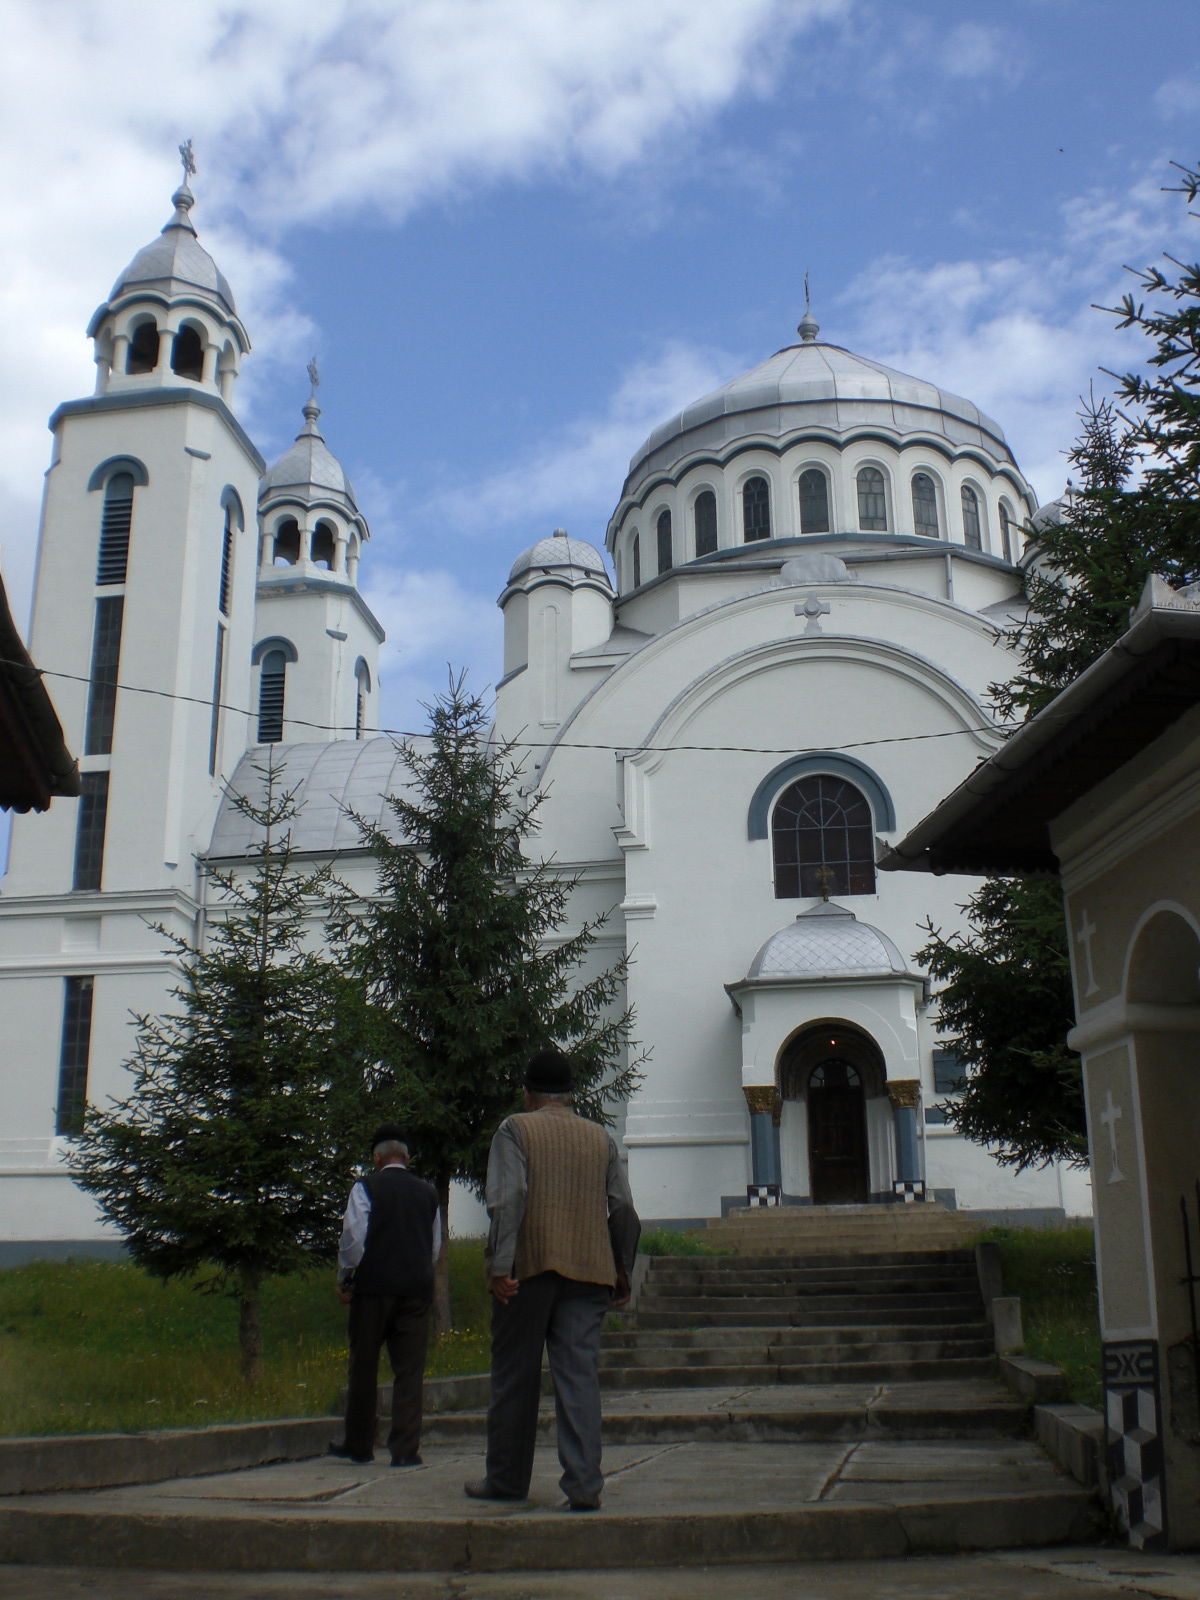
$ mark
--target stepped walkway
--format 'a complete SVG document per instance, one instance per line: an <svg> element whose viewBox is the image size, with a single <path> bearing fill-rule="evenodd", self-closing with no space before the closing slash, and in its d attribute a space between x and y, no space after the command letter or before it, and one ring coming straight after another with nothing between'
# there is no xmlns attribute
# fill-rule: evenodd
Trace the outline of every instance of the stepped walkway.
<svg viewBox="0 0 1200 1600"><path fill-rule="evenodd" d="M1072 1544L1095 1536L1101 1523L1091 1495L1053 1465L1028 1435L1028 1408L999 1383L972 1254L939 1236L909 1232L866 1250L801 1248L776 1219L741 1218L712 1232L755 1253L652 1261L628 1326L607 1335L603 1358L607 1479L602 1512L593 1516L561 1512L549 1407L529 1501L518 1505L466 1501L461 1484L481 1471L484 1412L481 1404L429 1416L421 1469L349 1465L312 1455L317 1424L302 1424L300 1443L270 1447L302 1458L158 1480L0 1497L0 1562L197 1571L546 1572L881 1558L927 1553Z"/></svg>

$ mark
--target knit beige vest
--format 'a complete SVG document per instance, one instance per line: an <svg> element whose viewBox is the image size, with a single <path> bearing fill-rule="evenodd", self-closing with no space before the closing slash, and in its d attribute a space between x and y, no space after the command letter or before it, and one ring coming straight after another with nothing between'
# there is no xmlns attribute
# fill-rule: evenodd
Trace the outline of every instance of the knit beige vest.
<svg viewBox="0 0 1200 1600"><path fill-rule="evenodd" d="M550 1270L575 1281L612 1286L617 1278L608 1230L607 1175L610 1149L608 1136L599 1125L581 1118L565 1107L554 1106L515 1115L513 1119L527 1159L527 1199L516 1248L514 1275L521 1280Z"/></svg>

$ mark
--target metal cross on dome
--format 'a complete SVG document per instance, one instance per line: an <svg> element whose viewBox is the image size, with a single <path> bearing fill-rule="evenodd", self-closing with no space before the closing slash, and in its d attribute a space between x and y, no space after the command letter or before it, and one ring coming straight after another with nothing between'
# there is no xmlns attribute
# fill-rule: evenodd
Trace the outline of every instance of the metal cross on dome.
<svg viewBox="0 0 1200 1600"><path fill-rule="evenodd" d="M177 147L183 168L184 182L196 173L196 164L194 156L192 139L190 137Z"/></svg>
<svg viewBox="0 0 1200 1600"><path fill-rule="evenodd" d="M314 396L320 384L320 378L317 360L315 356L308 362L307 371Z"/></svg>

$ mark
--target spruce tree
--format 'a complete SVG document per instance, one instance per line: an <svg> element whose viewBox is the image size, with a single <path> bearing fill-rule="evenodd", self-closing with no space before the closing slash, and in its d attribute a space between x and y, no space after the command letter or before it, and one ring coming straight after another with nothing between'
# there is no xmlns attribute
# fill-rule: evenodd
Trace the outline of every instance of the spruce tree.
<svg viewBox="0 0 1200 1600"><path fill-rule="evenodd" d="M1122 327L1138 327L1151 343L1146 372L1119 376L1116 399L1085 402L1080 437L1068 458L1078 481L1062 502L1061 514L1028 531L1037 551L1027 579L1028 616L1007 638L1021 662L1012 679L992 687L994 703L1003 717L1028 716L1042 710L1128 628L1130 614L1149 575L1157 573L1178 588L1200 577L1200 267L1168 259L1168 269L1153 266L1134 274L1140 287L1110 311ZM1086 1131L1078 1060L1064 1042L1074 1019L1060 888L1055 878L988 879L966 905L969 932L947 936L930 924L928 944L916 956L944 986L939 993L939 1029L952 1036L968 1070L961 1099L944 1104L948 1119L960 1132L991 1147L999 1162L1024 1166L1056 1158L1079 1164L1086 1160ZM1200 172L1181 167L1178 189L1191 204L1200 192Z"/></svg>
<svg viewBox="0 0 1200 1600"><path fill-rule="evenodd" d="M362 983L374 1017L379 1066L376 1107L411 1132L415 1166L435 1182L444 1209L454 1179L481 1191L491 1137L502 1118L520 1107L523 1071L530 1053L553 1044L570 1055L576 1070L576 1109L603 1124L640 1079L637 1060L630 1060L633 1012L618 1005L626 969L624 959L597 973L590 958L603 917L563 931L576 878L528 855L539 802L523 798L513 748L491 743L485 707L459 677L429 710L429 738L400 746L410 781L406 790L386 796L390 826L355 819L376 863L377 886L370 897L346 893L329 931L345 970ZM439 1324L449 1325L444 1266L439 1273Z"/></svg>
<svg viewBox="0 0 1200 1600"><path fill-rule="evenodd" d="M255 769L262 781L262 798L235 797L236 808L261 831L245 872L210 874L217 895L204 949L165 933L182 969L172 1013L137 1017L132 1092L106 1109L89 1108L71 1162L73 1176L123 1234L133 1260L157 1277L199 1274L197 1288L230 1295L238 1305L241 1368L247 1382L256 1380L261 1364L260 1291L264 1278L333 1260L348 1184L364 1132L364 1014L354 986L329 962L308 948L305 925L313 902L325 892L327 873L299 871L293 859L290 826L297 813L293 795L282 788L284 769L271 764Z"/></svg>

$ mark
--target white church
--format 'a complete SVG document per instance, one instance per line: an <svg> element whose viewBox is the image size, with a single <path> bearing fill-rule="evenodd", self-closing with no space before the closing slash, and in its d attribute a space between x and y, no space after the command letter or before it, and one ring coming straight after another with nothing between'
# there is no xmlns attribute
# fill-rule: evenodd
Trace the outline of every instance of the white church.
<svg viewBox="0 0 1200 1600"><path fill-rule="evenodd" d="M498 579L505 657L496 670L496 731L524 748L527 783L544 794L537 850L579 878L574 915L610 914L595 959L631 954L627 995L651 1059L618 1127L642 1218L689 1224L747 1204L894 1204L926 1197L991 1218L1044 1220L1091 1211L1086 1175L1054 1166L1017 1176L952 1131L943 1114L961 1070L936 1025L929 980L913 963L925 920L956 927L965 881L875 871L877 844L894 842L1001 742L986 708L986 687L1009 670L997 634L1023 607L1020 533L1037 504L997 425L966 400L825 341L807 313L794 343L663 423L636 453L600 548L559 531L533 542ZM235 386L250 343L228 283L197 239L186 181L160 236L135 255L91 320L97 388L54 411L30 643L33 659L53 668L56 709L82 770L82 797L13 820L9 870L0 884L0 1264L113 1243L63 1164L85 1103L127 1093L133 1014L166 1010L176 974L151 923L202 942L213 899L209 868L235 866L253 842L228 793L249 786L267 745L303 804L295 844L370 882L347 807L378 816L405 769L391 739L368 736L377 719L380 626L357 588L369 530L350 483L323 439L314 392L294 445L270 468L235 417Z"/></svg>

